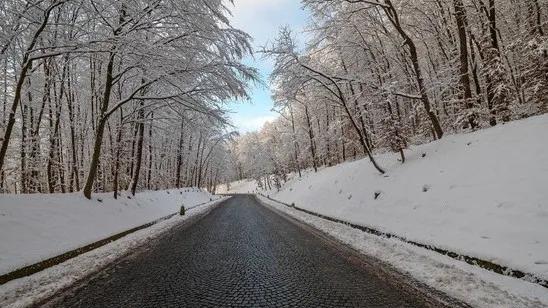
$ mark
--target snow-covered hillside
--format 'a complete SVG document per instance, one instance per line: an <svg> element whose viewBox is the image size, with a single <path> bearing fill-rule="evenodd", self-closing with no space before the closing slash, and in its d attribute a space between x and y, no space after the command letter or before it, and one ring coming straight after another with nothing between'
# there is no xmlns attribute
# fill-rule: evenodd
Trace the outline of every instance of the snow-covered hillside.
<svg viewBox="0 0 548 308"><path fill-rule="evenodd" d="M123 193L116 201L111 194L96 194L92 200L85 199L81 193L68 194L0 195L0 275L86 245L179 211L180 205L191 206L210 201L218 198L204 191L191 188L163 191L150 191L139 193L134 197Z"/></svg>
<svg viewBox="0 0 548 308"><path fill-rule="evenodd" d="M398 156L389 154L379 155L378 159L388 171L384 176L377 173L366 159L323 169L317 173L307 172L302 178L294 177L284 185L280 192L265 192L276 199L313 211L392 233L423 243L434 244L439 247L489 260L548 278L548 116L539 116L472 133L449 136L439 141L412 148L407 153L407 162L403 165L397 161ZM232 183L230 192L251 192L257 189L254 181Z"/></svg>

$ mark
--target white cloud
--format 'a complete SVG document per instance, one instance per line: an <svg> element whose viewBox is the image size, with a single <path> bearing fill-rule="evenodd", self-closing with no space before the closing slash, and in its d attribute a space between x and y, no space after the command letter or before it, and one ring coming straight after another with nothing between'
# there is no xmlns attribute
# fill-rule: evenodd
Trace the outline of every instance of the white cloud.
<svg viewBox="0 0 548 308"><path fill-rule="evenodd" d="M288 24L296 27L295 23L298 19L297 15L300 10L300 1L296 0L235 0L232 10L232 22L235 27L243 30L251 34L254 37L256 46L261 46L276 35L280 26Z"/></svg>
<svg viewBox="0 0 548 308"><path fill-rule="evenodd" d="M248 12L260 9L263 10L269 8L273 8L286 6L288 2L289 3L297 0L234 0L235 10L242 12Z"/></svg>
<svg viewBox="0 0 548 308"><path fill-rule="evenodd" d="M257 131L261 129L265 123L274 121L278 117L275 115L249 116L250 117L244 116L240 116L236 114L232 118L233 123L241 134L242 133Z"/></svg>

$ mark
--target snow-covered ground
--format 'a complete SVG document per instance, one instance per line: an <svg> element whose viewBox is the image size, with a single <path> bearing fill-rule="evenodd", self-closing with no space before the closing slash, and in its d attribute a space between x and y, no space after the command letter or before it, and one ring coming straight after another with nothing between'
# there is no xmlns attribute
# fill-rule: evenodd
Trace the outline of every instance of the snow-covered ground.
<svg viewBox="0 0 548 308"><path fill-rule="evenodd" d="M406 150L407 160L403 165L397 161L398 155L386 154L378 155L378 160L387 170L385 177L376 172L367 159L346 163L330 168L325 168L316 173L307 171L302 178L294 177L285 184L279 192L273 191L267 192L271 197L315 212L402 236L415 241L430 244L463 254L474 256L538 275L548 280L548 116L544 115L510 123L472 133L448 136L441 140ZM230 192L252 192L258 189L253 181L232 183Z"/></svg>
<svg viewBox="0 0 548 308"><path fill-rule="evenodd" d="M242 181L238 181L230 183L228 189L226 185L222 185L218 188L219 193L254 193L259 191L259 190L255 181L249 180L240 180Z"/></svg>
<svg viewBox="0 0 548 308"><path fill-rule="evenodd" d="M548 307L548 291L542 286L525 281L493 273L439 254L434 252L413 246L395 239L388 239L369 234L342 224L333 222L304 213L259 196L260 201L336 238L346 244L365 254L376 258L390 265L403 273L411 275L418 281L443 292L474 307L491 308L535 308Z"/></svg>
<svg viewBox="0 0 548 308"><path fill-rule="evenodd" d="M144 245L149 244L151 240L160 238L164 232L168 232L171 228L199 215L205 214L227 198L223 198L189 210L184 217L178 215L147 228L128 235L108 244L35 274L8 282L0 287L0 307L11 308L27 307L47 298L106 266L112 262ZM163 197L158 196L158 201Z"/></svg>
<svg viewBox="0 0 548 308"><path fill-rule="evenodd" d="M209 201L217 198L207 192L191 188L162 191L150 191L138 193L134 197L126 193L122 194L116 201L111 194L95 194L92 200L85 199L81 193L68 194L0 195L0 274L4 274L25 266L50 258L155 220L179 211L181 204L188 207Z"/></svg>

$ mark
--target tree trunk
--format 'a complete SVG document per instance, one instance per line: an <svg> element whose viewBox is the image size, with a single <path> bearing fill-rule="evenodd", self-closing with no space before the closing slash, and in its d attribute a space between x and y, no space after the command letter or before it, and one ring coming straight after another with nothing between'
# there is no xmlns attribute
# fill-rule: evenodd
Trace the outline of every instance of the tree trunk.
<svg viewBox="0 0 548 308"><path fill-rule="evenodd" d="M67 97L67 106L69 121L70 132L71 154L70 179L71 191L80 191L80 185L78 168L77 149L75 127L75 116L73 102L74 103L71 83L72 83L71 75L69 70ZM74 189L72 187L74 183Z"/></svg>
<svg viewBox="0 0 548 308"><path fill-rule="evenodd" d="M120 110L120 121L117 134L116 143L116 153L113 180L113 189L114 199L117 199L118 196L119 182L120 157L122 145L123 121L123 112L121 108Z"/></svg>
<svg viewBox="0 0 548 308"><path fill-rule="evenodd" d="M27 168L26 164L27 160L27 153L26 149L27 137L27 122L28 107L25 105L22 106L21 133L20 159L21 175L21 193L26 194L28 191Z"/></svg>
<svg viewBox="0 0 548 308"><path fill-rule="evenodd" d="M88 174L84 188L83 193L86 198L90 199L98 169L101 152L102 142L105 126L108 119L106 114L108 110L113 81L113 70L115 55L114 51L109 54L109 59L106 72L105 85L101 106L101 112L97 126L93 150Z"/></svg>
<svg viewBox="0 0 548 308"><path fill-rule="evenodd" d="M467 109L472 109L474 106L472 99L472 95L469 72L468 43L466 30L467 22L466 12L462 0L453 0L453 4L455 9L456 20L458 31L460 54L460 82L464 102ZM468 121L471 128L474 129L478 127L477 116L473 113L468 116Z"/></svg>
<svg viewBox="0 0 548 308"><path fill-rule="evenodd" d="M541 7L538 0L532 0L532 1L534 5L534 10L535 19L534 17L535 23L534 30L537 31L540 36L544 36L543 24Z"/></svg>
<svg viewBox="0 0 548 308"><path fill-rule="evenodd" d="M346 100L344 100L341 92L341 97L343 106L346 113L353 127L358 134L361 145L364 152L369 158L376 170L382 174L386 173L385 172L378 164L372 154L371 151L367 145L364 136L361 132L359 127L353 117L348 107Z"/></svg>
<svg viewBox="0 0 548 308"><path fill-rule="evenodd" d="M416 81L425 110L430 120L437 139L441 139L443 136L443 130L437 116L432 109L432 107L428 96L419 62L417 49L415 43L404 30L400 23L398 14L391 1L392 0L384 0L387 6L383 6L383 10L384 10L392 24L396 29L404 40L404 44L408 46L411 61L415 74Z"/></svg>
<svg viewBox="0 0 548 308"><path fill-rule="evenodd" d="M310 148L312 159L312 164L315 172L319 171L318 170L316 152L314 141L314 134L310 119L309 110L308 112L308 108L305 104L305 114L307 122L308 132L310 143Z"/></svg>
<svg viewBox="0 0 548 308"><path fill-rule="evenodd" d="M181 186L181 171L182 159L184 143L184 119L181 119L181 130L179 138L179 142L177 150L177 158L176 167L175 184L176 188L180 188Z"/></svg>
<svg viewBox="0 0 548 308"><path fill-rule="evenodd" d="M50 7L45 10L43 19L40 25L35 32L30 43L26 49L22 61L22 67L18 77L16 86L14 92L14 97L8 118L8 120L5 131L0 150L0 170L3 170L4 162L12 132L16 121L15 119L15 115L21 100L21 94L23 85L33 61L30 57L30 53L34 48L41 34L46 27L52 10L63 3L65 1L54 1Z"/></svg>
<svg viewBox="0 0 548 308"><path fill-rule="evenodd" d="M151 116L151 122L149 126L149 131L148 135L149 139L148 153L149 157L148 160L147 181L147 189L151 189L152 188L151 184L152 180L152 174L153 154L153 146L152 144L153 140L152 123L154 118L154 114L152 111Z"/></svg>
<svg viewBox="0 0 548 308"><path fill-rule="evenodd" d="M294 148L294 159L297 171L298 171L299 177L300 178L302 177L301 170L301 168L299 160L299 145L297 139L296 131L295 126L294 115L292 106L291 105L289 106L290 112L291 120L293 136Z"/></svg>
<svg viewBox="0 0 548 308"><path fill-rule="evenodd" d="M132 195L135 195L138 184L139 177L141 168L142 158L143 147L144 135L144 103L141 99L140 108L138 114L138 137L136 147L136 152L134 173L132 178L131 191Z"/></svg>

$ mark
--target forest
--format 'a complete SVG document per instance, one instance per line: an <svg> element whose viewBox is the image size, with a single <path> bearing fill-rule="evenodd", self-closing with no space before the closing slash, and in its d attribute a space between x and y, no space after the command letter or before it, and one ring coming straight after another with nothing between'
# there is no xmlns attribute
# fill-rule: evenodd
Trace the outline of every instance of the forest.
<svg viewBox="0 0 548 308"><path fill-rule="evenodd" d="M234 136L230 131L225 104L230 99L246 98L248 83L257 79L255 69L242 64L242 58L251 53L250 36L232 27L228 20L230 4L222 0L136 0L126 1L92 0L3 0L0 5L0 74L2 107L0 111L0 187L4 193L60 193L82 191L88 199L93 192L115 192L129 189L134 195L137 190L197 186L210 188L224 176L225 143Z"/></svg>
<svg viewBox="0 0 548 308"><path fill-rule="evenodd" d="M304 42L299 42L289 26L280 29L277 38L258 50L253 50L250 36L230 24L232 0L3 0L0 5L0 190L5 193L64 193L81 191L89 199L94 192L108 192L152 190L195 186L214 192L219 184L245 178L257 179L261 186L279 186L289 173L318 168L367 157L381 175L385 170L374 154L390 151L399 153L401 164L406 162L405 150L410 146L441 139L444 135L476 130L548 112L548 0L302 0L302 5L310 14ZM238 136L230 122L227 102L247 98L250 85L259 81L257 70L244 64L243 58L252 55L272 60L275 66L269 81L279 118L255 132Z"/></svg>
<svg viewBox="0 0 548 308"><path fill-rule="evenodd" d="M237 179L250 178L256 180L261 189L279 188L291 171L300 176L303 169L334 165L345 161L363 158L369 159L380 175L386 172L374 155L389 152L399 153L399 162L406 163L405 150L411 146L442 139L445 135L477 130L548 112L548 46L547 25L548 3L544 0L519 1L507 0L419 0L409 1L387 0L305 0L301 2L312 15L303 49L291 29L283 27L275 40L258 51L275 62L275 68L270 80L278 119L264 126L261 131L245 135L232 144L231 157Z"/></svg>

